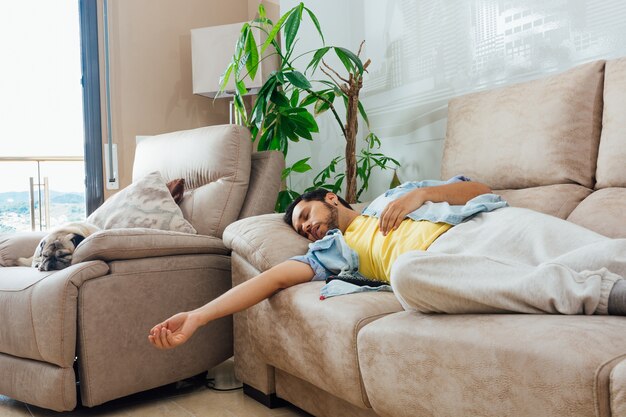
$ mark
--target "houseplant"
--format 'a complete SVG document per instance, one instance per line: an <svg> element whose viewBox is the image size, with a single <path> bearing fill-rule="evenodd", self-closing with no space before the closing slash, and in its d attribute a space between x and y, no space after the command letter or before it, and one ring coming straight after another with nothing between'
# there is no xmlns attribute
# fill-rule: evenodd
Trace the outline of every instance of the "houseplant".
<svg viewBox="0 0 626 417"><path fill-rule="evenodd" d="M363 76L369 65L369 59L364 64L360 58L363 42L356 54L346 48L325 45L324 37L318 19L312 11L301 3L288 11L274 24L266 15L263 5L259 5L259 17L243 25L232 60L226 69L220 82L222 92L231 76L235 79L234 101L236 110L251 132L253 141L258 138L258 150L281 150L286 157L290 142L297 142L302 139L313 140L312 134L319 131L315 116L330 111L341 130L346 142L345 155L336 157L314 177L313 184L305 190L322 187L338 193L345 183L345 199L351 203L357 202L362 193L368 188L370 175L375 168L385 169L399 166L398 161L379 152L380 140L371 130L366 134L363 148L357 154L358 117L362 118L369 129L369 120L358 95L363 84ZM272 48L280 60L279 69L271 74L259 91L251 111L247 111L243 98L247 91L244 80L249 75L253 80L267 48ZM323 46L294 57L294 48L302 19L305 12L313 23ZM308 162L310 158L304 158L283 170L283 180L295 173L303 173L312 169ZM277 203L277 210L282 211L299 193L291 189L289 180L286 189L280 192ZM342 75L323 60L328 53L335 53L348 75ZM262 45L257 45L252 32L253 28L261 30L267 37ZM336 101L342 102L346 109L345 120L340 116L335 106ZM296 61L306 57L308 61L304 71L298 71ZM325 75L326 79L312 79L317 68ZM277 41L281 28L284 33L284 47ZM338 168L342 165L346 167L342 172Z"/></svg>

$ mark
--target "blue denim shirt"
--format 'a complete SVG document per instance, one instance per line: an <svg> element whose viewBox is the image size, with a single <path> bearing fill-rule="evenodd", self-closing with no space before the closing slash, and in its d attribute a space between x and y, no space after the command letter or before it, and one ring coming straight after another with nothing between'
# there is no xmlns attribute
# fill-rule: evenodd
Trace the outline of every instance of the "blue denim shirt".
<svg viewBox="0 0 626 417"><path fill-rule="evenodd" d="M323 238L309 244L309 249L306 255L293 257L290 259L306 263L314 270L315 275L312 280L324 280L332 275L360 277L358 254L348 246L339 229L333 229L328 231ZM432 222L441 222L456 225L478 213L490 211L507 206L506 202L500 196L493 194L484 194L471 199L464 205L451 205L445 202L438 203L428 202L406 216L416 221L425 220ZM386 192L377 198L362 211L362 215L379 217L386 206L392 201L417 188L429 187L471 180L467 177L461 176L456 176L446 181L428 180L416 182L407 182Z"/></svg>

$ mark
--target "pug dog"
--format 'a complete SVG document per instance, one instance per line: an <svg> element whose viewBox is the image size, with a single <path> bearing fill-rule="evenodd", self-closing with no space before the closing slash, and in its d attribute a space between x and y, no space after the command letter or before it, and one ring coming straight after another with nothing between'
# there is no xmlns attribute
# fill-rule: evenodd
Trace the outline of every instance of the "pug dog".
<svg viewBox="0 0 626 417"><path fill-rule="evenodd" d="M41 271L61 270L71 265L73 254L77 246L87 237L101 229L91 224L83 222L78 222L74 223L69 223L54 229L40 241L32 258L19 258L19 264L23 266L31 266L37 268Z"/></svg>

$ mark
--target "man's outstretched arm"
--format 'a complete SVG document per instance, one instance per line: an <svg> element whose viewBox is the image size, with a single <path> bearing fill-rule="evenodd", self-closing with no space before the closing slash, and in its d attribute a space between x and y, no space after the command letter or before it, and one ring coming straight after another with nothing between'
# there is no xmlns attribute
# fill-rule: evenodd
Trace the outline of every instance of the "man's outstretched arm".
<svg viewBox="0 0 626 417"><path fill-rule="evenodd" d="M397 228L407 215L422 206L426 201L437 202L446 202L452 205L464 205L470 200L479 195L484 194L491 193L491 189L487 185L477 182L468 181L429 187L417 188L388 204L386 208L382 211L379 224L381 232L386 235L390 231Z"/></svg>
<svg viewBox="0 0 626 417"><path fill-rule="evenodd" d="M300 283L308 282L313 278L314 272L308 264L297 261L288 260L235 287L201 307L192 311L179 313L152 328L148 337L149 341L156 347L162 349L169 349L185 343L198 328L216 319L244 310L271 296L278 291Z"/></svg>

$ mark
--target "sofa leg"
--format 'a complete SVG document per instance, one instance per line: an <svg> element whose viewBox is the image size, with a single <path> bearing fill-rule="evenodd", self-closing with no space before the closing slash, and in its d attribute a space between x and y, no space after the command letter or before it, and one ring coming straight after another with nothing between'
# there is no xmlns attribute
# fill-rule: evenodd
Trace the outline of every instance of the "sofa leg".
<svg viewBox="0 0 626 417"><path fill-rule="evenodd" d="M248 396L259 402L267 407L271 409L287 406L289 402L276 396L275 392L271 394L266 394L258 390L247 384L243 384L243 392Z"/></svg>

